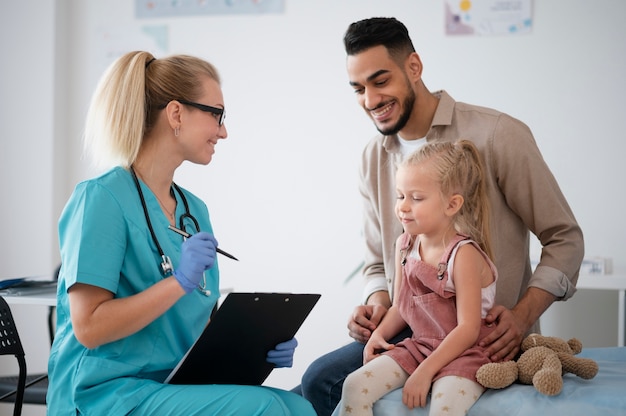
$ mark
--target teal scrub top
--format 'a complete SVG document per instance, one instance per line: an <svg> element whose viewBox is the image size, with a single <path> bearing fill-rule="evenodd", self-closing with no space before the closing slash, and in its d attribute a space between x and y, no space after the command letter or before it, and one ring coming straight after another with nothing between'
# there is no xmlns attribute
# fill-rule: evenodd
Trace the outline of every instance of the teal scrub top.
<svg viewBox="0 0 626 416"><path fill-rule="evenodd" d="M127 414L159 385L148 380L162 382L197 338L208 321L219 296L219 276L217 263L205 272L208 295L196 290L182 298L165 313L139 332L120 340L91 349L85 347L75 339L71 322L67 289L77 282L98 286L112 292L117 299L139 293L162 279L161 258L151 236L134 181L129 170L117 167L96 178L82 182L77 185L59 220L59 233L62 267L59 277L57 308L57 329L49 360L49 387L47 399L48 414L57 415L96 414ZM154 231L165 255L170 257L175 270L180 260L182 237L167 228L169 222L163 213L155 196L144 183L140 183ZM213 233L206 204L182 188L188 201L190 213L196 218L202 231ZM176 203L176 222L185 212L184 203L175 191ZM191 234L197 231L188 229Z"/></svg>

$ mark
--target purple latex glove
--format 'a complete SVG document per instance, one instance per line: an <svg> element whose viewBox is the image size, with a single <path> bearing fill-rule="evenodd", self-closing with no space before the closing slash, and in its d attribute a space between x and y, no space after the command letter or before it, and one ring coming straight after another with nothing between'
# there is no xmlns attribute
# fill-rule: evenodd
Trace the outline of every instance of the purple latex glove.
<svg viewBox="0 0 626 416"><path fill-rule="evenodd" d="M203 276L204 271L212 267L215 262L217 242L213 236L206 232L200 232L188 238L182 245L181 250L181 255L178 267L173 274L186 293L192 292L198 285Z"/></svg>
<svg viewBox="0 0 626 416"><path fill-rule="evenodd" d="M275 365L276 368L292 367L293 363L293 356L298 343L295 337L290 340L282 343L277 344L274 350L269 351L267 355L266 361Z"/></svg>

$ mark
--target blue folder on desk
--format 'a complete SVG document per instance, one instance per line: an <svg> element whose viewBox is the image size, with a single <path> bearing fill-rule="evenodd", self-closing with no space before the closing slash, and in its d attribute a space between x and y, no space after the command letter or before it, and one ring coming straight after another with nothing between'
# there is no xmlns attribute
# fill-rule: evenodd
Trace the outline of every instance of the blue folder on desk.
<svg viewBox="0 0 626 416"><path fill-rule="evenodd" d="M20 295L46 293L56 291L57 280L41 280L40 278L32 277L23 277L21 278L15 278L0 280L0 294L13 295Z"/></svg>
<svg viewBox="0 0 626 416"><path fill-rule="evenodd" d="M201 335L164 382L172 384L222 384L261 385L275 366L266 361L267 352L273 349L278 343L292 339L321 296L316 294L266 293L229 293Z"/></svg>

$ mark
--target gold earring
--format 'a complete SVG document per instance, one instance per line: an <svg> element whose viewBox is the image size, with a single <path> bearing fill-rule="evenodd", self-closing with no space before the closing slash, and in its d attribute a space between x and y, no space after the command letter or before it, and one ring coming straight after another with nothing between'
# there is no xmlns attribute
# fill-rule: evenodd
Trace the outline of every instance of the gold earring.
<svg viewBox="0 0 626 416"><path fill-rule="evenodd" d="M174 129L174 133L175 137L178 137L179 135L179 127L177 127Z"/></svg>

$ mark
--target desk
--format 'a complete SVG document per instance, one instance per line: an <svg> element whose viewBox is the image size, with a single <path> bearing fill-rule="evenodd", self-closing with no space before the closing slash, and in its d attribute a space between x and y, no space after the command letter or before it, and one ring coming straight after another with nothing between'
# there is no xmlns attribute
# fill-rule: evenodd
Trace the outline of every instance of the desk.
<svg viewBox="0 0 626 416"><path fill-rule="evenodd" d="M28 281L37 283L37 285L25 286L16 286L5 288L0 290L0 295L6 300L9 305L14 304L40 305L47 306L56 306L56 293L57 291L56 278L49 275L42 275L40 276L31 276L23 278Z"/></svg>
<svg viewBox="0 0 626 416"><path fill-rule="evenodd" d="M41 290L30 293L16 294L6 294L0 291L0 295L6 300L9 305L14 304L40 305L51 306L56 306L56 288L50 288L49 290L43 291Z"/></svg>
<svg viewBox="0 0 626 416"><path fill-rule="evenodd" d="M622 274L598 275L581 274L579 277L576 288L581 289L614 290L618 292L618 346L621 347L625 346L626 340L626 335L625 331L626 327L626 275Z"/></svg>
<svg viewBox="0 0 626 416"><path fill-rule="evenodd" d="M32 291L24 290L23 293L17 294L8 294L3 291L0 291L0 295L6 300L8 304L43 305L46 306L56 306L56 288L51 287L45 290L37 289L33 289ZM224 288L220 288L220 299L227 294L235 290L231 287Z"/></svg>

